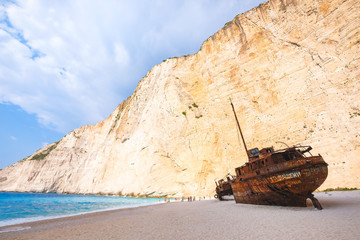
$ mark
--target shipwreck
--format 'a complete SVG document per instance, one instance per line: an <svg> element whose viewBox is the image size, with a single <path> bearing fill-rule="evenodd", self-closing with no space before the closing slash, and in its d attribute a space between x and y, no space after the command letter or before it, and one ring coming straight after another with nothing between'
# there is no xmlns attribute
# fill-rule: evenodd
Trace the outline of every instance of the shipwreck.
<svg viewBox="0 0 360 240"><path fill-rule="evenodd" d="M216 190L216 194L213 196L216 198L220 200L220 201L224 200L223 196L229 196L233 195L233 192L231 186L231 181L235 180L235 177L228 173L224 178L219 180L215 180L216 187L215 192Z"/></svg>
<svg viewBox="0 0 360 240"><path fill-rule="evenodd" d="M248 160L244 165L235 169L236 174L235 178L228 181L230 183L232 192L237 203L264 205L295 206L306 207L306 201L309 197L315 208L322 209L320 202L314 197L313 192L326 180L328 173L328 165L324 160L321 155L314 156L310 153L312 146L302 146L298 145L278 150L274 150L273 146L261 149L255 148L248 150L235 111L234 106L231 101L232 109L234 113L237 125L247 154Z"/></svg>

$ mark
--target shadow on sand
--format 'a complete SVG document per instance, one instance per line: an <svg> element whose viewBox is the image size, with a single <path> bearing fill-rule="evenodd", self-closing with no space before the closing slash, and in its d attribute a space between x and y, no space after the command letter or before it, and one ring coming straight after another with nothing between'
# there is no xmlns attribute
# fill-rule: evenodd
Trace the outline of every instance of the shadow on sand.
<svg viewBox="0 0 360 240"><path fill-rule="evenodd" d="M324 209L343 208L345 207L358 206L360 205L360 198L356 197L357 193L355 192L329 192L325 193L321 193L315 196L320 202Z"/></svg>

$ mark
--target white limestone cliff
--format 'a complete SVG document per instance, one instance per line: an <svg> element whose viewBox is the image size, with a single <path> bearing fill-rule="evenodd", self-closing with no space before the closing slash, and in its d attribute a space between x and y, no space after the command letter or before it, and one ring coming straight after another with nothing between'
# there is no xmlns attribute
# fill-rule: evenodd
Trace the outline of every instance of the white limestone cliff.
<svg viewBox="0 0 360 240"><path fill-rule="evenodd" d="M31 156L0 171L0 191L20 191L149 195L187 195L206 196L213 195L215 186L214 179L222 177L244 163L247 157L239 138L229 100L230 96L236 109L248 147L285 147L276 141L292 144L310 144L313 148L313 154L320 153L329 165L329 176L320 189L335 187L360 187L360 81L360 2L356 0L272 0L238 16L203 43L199 52L193 55L169 59L154 67L139 83L134 93L125 101L105 120L93 126L84 126L69 133L60 141L39 150Z"/></svg>

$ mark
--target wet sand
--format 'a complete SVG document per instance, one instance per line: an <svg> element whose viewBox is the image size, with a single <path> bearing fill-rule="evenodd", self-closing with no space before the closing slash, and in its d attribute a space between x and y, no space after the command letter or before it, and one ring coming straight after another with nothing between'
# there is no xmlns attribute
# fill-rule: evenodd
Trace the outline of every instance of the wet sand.
<svg viewBox="0 0 360 240"><path fill-rule="evenodd" d="M308 201L308 207L304 208L237 204L233 201L225 201L209 200L205 201L168 203L131 209L126 209L95 213L71 217L29 223L13 226L1 227L0 231L10 231L0 233L0 239L197 239L318 239L360 239L360 191L314 193L324 208L320 211L313 208L312 204Z"/></svg>

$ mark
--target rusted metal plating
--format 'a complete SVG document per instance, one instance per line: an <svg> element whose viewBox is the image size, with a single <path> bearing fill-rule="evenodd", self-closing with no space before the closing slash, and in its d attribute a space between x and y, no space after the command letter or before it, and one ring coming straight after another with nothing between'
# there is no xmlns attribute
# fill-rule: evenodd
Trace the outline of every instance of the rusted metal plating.
<svg viewBox="0 0 360 240"><path fill-rule="evenodd" d="M230 182L235 179L235 177L229 174L227 176L222 179L221 179L217 181L215 179L216 187L216 193L214 197L217 198L222 201L223 199L224 201L223 196L232 195L233 195L233 193Z"/></svg>
<svg viewBox="0 0 360 240"><path fill-rule="evenodd" d="M324 182L328 174L328 165L323 159L321 155L316 156L312 156L310 152L311 146L295 146L276 151L272 147L261 149L256 148L248 150L239 124L233 104L231 103L232 109L234 113L239 132L240 132L248 158L248 162L244 165L235 169L236 173L236 178L230 181L230 183L236 203L267 205L296 206L306 206L306 199L310 198L317 209L323 209L319 202L312 193ZM311 156L304 156L306 152Z"/></svg>
<svg viewBox="0 0 360 240"><path fill-rule="evenodd" d="M324 182L328 174L327 165L321 156L309 156L307 157L303 154L310 151L311 147L305 146L296 146L277 151L274 151L273 148L267 148L260 151L256 149L252 149L248 151L256 154L251 154L250 161L244 165L235 169L236 173L236 179L230 182L236 203L241 203L265 205L298 206L306 207L306 198L310 198L317 209L322 209L321 205L314 197L312 193Z"/></svg>

